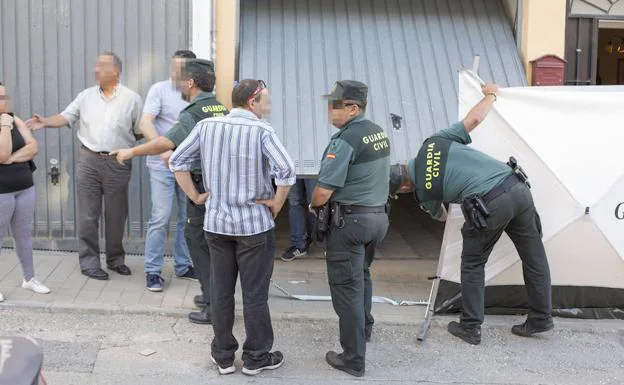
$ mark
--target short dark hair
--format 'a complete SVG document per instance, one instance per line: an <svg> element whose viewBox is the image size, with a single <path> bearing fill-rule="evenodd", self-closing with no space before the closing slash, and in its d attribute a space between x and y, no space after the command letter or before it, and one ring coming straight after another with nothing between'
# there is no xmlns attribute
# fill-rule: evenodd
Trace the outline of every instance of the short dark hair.
<svg viewBox="0 0 624 385"><path fill-rule="evenodd" d="M190 50L176 50L172 56L174 58L179 58L192 59L196 58L196 55Z"/></svg>
<svg viewBox="0 0 624 385"><path fill-rule="evenodd" d="M97 56L110 56L113 58L113 62L114 66L118 68L120 73L122 72L122 62L118 55L111 51L103 51Z"/></svg>
<svg viewBox="0 0 624 385"><path fill-rule="evenodd" d="M260 83L260 81L252 79L244 79L239 82L234 88L232 92L232 103L234 107L246 107L249 98L257 89ZM258 93L253 100L258 101L261 97L261 93Z"/></svg>
<svg viewBox="0 0 624 385"><path fill-rule="evenodd" d="M205 92L212 92L216 81L215 73L201 70L193 67L183 69L183 78L187 80L193 80L196 86Z"/></svg>

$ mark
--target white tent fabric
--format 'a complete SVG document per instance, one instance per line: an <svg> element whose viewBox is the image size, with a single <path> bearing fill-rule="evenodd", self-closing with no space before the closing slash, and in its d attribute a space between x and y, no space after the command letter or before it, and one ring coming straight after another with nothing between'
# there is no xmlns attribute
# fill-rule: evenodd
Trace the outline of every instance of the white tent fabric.
<svg viewBox="0 0 624 385"><path fill-rule="evenodd" d="M542 220L545 246L549 261L553 286L565 286L624 289L624 205L618 206L624 199L624 87L521 87L502 89L492 111L483 123L472 132L473 146L505 163L512 154L529 175L535 204ZM524 285L521 264L511 240L504 234L493 251L486 266L486 286L511 285ZM464 221L459 206L453 205L446 225L440 258L439 276L443 280L459 284L462 241L460 229ZM479 78L469 71L460 71L459 94L459 116L463 117L482 97Z"/></svg>

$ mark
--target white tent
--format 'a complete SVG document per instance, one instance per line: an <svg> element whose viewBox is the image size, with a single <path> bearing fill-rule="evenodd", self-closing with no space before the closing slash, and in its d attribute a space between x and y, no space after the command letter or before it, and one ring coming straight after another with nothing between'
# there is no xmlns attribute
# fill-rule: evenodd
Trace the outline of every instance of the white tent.
<svg viewBox="0 0 624 385"><path fill-rule="evenodd" d="M554 314L596 318L609 317L624 318L624 87L522 87L502 89L493 110L486 119L472 134L474 147L504 162L513 154L529 176L535 203L543 224L543 238L551 270ZM510 239L504 234L491 254L485 270L486 294L486 311L490 313L522 313L526 308L526 297L520 260ZM462 246L461 228L463 219L459 206L453 205L445 229L438 272L440 280L434 307L435 312L452 312L461 310L460 284L460 265ZM479 79L470 71L461 71L459 86L459 116L463 117L482 97Z"/></svg>

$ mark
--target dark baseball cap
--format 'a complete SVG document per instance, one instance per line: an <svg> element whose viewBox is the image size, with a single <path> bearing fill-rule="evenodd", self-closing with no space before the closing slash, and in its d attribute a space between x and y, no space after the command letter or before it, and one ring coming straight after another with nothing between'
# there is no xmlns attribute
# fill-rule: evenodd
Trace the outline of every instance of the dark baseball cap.
<svg viewBox="0 0 624 385"><path fill-rule="evenodd" d="M204 59L195 58L193 59L186 59L184 63L184 70L192 73L205 72L214 72L214 64L212 61Z"/></svg>
<svg viewBox="0 0 624 385"><path fill-rule="evenodd" d="M334 83L331 93L326 95L322 95L322 99L333 100L350 100L365 103L367 102L367 98L368 86L365 84L358 81L352 80L341 80Z"/></svg>

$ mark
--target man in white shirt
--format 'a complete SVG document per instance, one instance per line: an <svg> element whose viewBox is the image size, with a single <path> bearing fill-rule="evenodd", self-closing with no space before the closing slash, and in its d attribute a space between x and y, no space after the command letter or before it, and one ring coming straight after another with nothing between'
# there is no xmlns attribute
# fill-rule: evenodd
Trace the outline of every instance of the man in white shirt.
<svg viewBox="0 0 624 385"><path fill-rule="evenodd" d="M81 145L76 171L76 184L78 211L79 263L83 274L93 279L104 280L108 279L108 273L101 269L99 241L99 223L102 212L102 201L104 201L106 245L106 262L108 268L122 275L130 275L131 271L125 263L125 252L122 242L128 211L128 186L131 175L131 161L121 165L115 159L107 154L114 149L132 147L136 141L136 133L138 129L141 99L137 93L120 84L120 75L122 68L122 63L118 56L112 52L102 52L97 59L94 70L95 78L98 85L82 90L63 112L54 116L44 117L36 114L25 123L32 129L38 129L46 127L64 127L79 122L77 135Z"/></svg>

